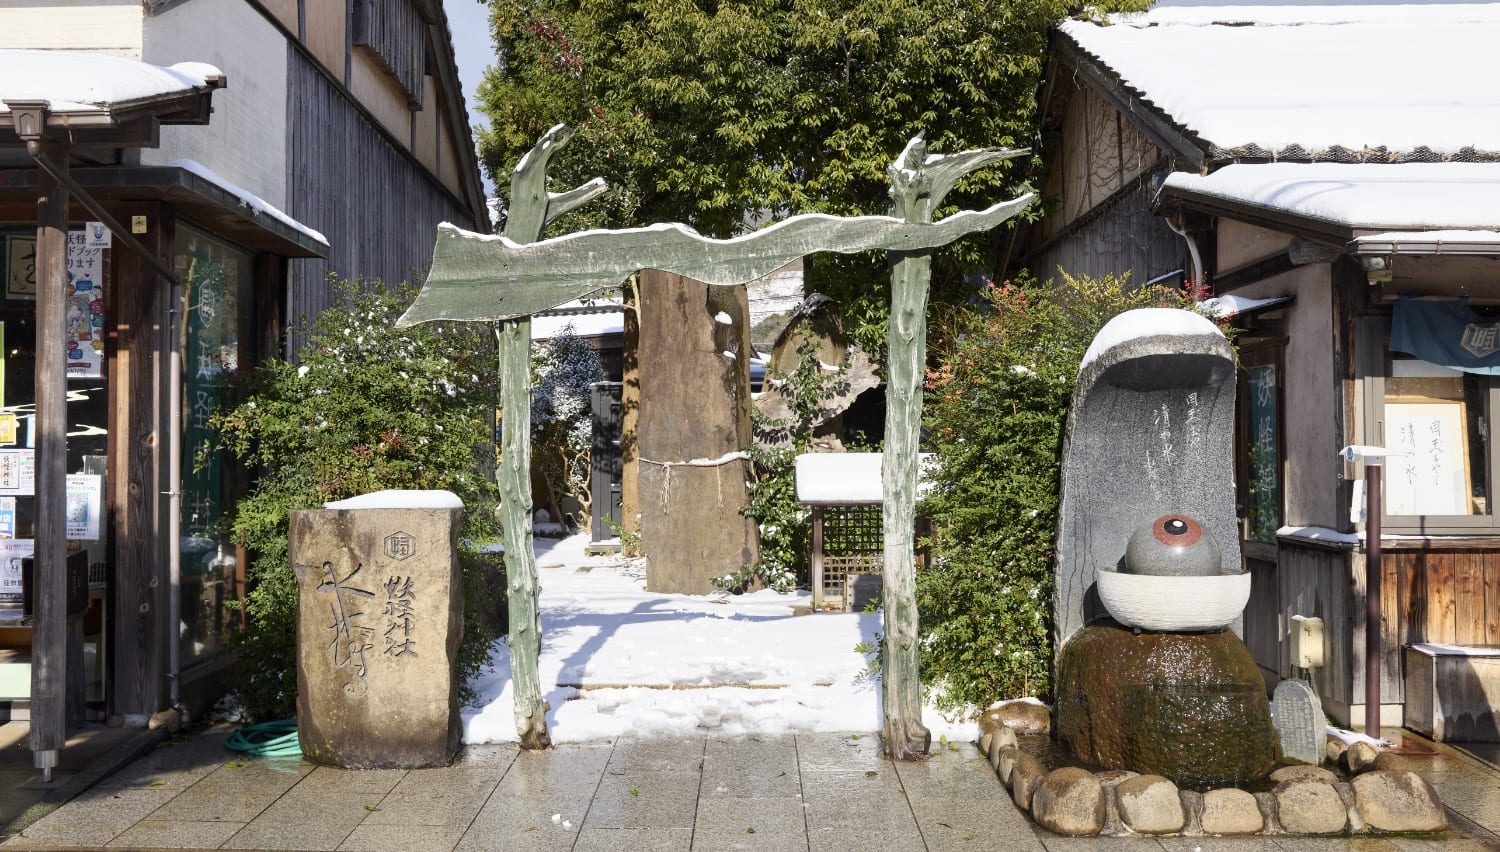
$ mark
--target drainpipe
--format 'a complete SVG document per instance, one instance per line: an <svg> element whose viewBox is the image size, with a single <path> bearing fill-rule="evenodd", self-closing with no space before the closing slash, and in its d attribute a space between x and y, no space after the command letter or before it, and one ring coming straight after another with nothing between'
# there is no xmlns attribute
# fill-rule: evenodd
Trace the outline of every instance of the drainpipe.
<svg viewBox="0 0 1500 852"><path fill-rule="evenodd" d="M1380 740L1381 664L1381 632L1382 624L1381 595L1382 475L1383 457L1408 454L1375 446L1352 445L1341 449L1340 454L1345 462L1364 461L1366 473L1366 604L1365 735Z"/></svg>
<svg viewBox="0 0 1500 852"><path fill-rule="evenodd" d="M1163 220L1171 230L1183 238L1187 245L1189 251L1196 282L1199 289L1206 293L1208 288L1207 273L1202 263L1199 249L1194 239L1187 233L1185 229L1181 228L1169 218L1163 218Z"/></svg>
<svg viewBox="0 0 1500 852"><path fill-rule="evenodd" d="M181 621L180 576L181 572L182 420L184 344L182 325L183 290L180 280L174 280L170 289L170 301L167 307L167 323L169 331L168 383L169 387L167 445L168 462L167 521L169 585L168 594L168 679L170 707L178 713L180 726L188 723L188 709L180 698L180 625Z"/></svg>

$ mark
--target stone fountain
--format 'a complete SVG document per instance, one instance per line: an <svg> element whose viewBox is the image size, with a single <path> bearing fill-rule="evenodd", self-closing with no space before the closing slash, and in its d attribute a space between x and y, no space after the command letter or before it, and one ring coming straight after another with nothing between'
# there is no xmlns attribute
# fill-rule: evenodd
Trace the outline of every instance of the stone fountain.
<svg viewBox="0 0 1500 852"><path fill-rule="evenodd" d="M1085 763L1152 774L1192 784L1253 781L1270 773L1276 762L1276 736L1263 677L1238 633L1251 579L1242 569L1234 509L1232 447L1235 387L1234 355L1225 337L1211 322L1187 310L1147 309L1124 313L1101 329L1083 362L1069 417L1064 459L1056 570L1055 616L1056 678L1055 737Z"/></svg>

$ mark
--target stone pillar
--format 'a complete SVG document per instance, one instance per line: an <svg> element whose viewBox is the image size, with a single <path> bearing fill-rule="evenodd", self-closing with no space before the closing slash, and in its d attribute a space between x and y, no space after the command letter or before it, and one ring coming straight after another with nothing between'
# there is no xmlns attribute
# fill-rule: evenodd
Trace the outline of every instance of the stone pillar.
<svg viewBox="0 0 1500 852"><path fill-rule="evenodd" d="M641 272L639 330L640 411L638 425L638 475L642 545L648 559L647 590L701 595L713 591L711 579L735 572L757 559L757 531L754 520L739 514L748 499L749 459L736 456L750 444L749 344L747 295L744 287L715 287L677 275L651 270Z"/></svg>
<svg viewBox="0 0 1500 852"><path fill-rule="evenodd" d="M346 768L416 768L448 765L459 747L461 734L455 661L462 635L464 597L457 548L462 508L330 508L291 512L289 557L298 580L298 731L303 754L314 762Z"/></svg>

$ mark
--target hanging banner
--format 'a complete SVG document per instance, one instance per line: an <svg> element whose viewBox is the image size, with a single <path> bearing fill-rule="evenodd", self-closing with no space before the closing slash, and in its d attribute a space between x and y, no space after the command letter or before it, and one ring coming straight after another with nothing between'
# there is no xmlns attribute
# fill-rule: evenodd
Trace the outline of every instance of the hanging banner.
<svg viewBox="0 0 1500 852"><path fill-rule="evenodd" d="M1500 375L1500 318L1486 318L1475 312L1466 301L1424 301L1402 294L1393 309L1390 349L1411 354L1426 361L1469 373Z"/></svg>
<svg viewBox="0 0 1500 852"><path fill-rule="evenodd" d="M67 267L68 281L65 298L66 346L66 373L69 378L95 378L103 376L105 248L89 246L88 231L70 231L68 238Z"/></svg>

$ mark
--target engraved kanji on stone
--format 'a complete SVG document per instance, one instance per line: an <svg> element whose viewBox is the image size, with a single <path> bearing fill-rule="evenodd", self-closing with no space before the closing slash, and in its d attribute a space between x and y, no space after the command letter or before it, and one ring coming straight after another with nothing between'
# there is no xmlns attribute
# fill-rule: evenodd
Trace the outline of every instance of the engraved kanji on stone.
<svg viewBox="0 0 1500 852"><path fill-rule="evenodd" d="M386 536L384 540L384 554L388 557L400 561L415 555L416 550L414 538L408 533L399 531Z"/></svg>

